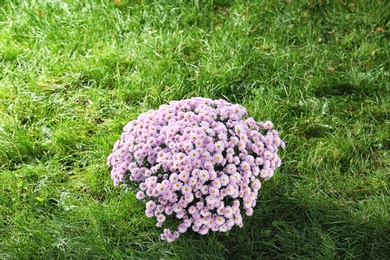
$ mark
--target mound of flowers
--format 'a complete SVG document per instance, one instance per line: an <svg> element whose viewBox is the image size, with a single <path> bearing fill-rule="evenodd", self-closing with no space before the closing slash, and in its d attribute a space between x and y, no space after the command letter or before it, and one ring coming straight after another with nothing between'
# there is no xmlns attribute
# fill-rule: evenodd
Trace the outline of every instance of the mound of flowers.
<svg viewBox="0 0 390 260"><path fill-rule="evenodd" d="M240 105L228 103L224 100L214 100L198 97L185 100L171 102L167 105L160 106L158 110L151 110L138 116L138 119L130 122L125 126L120 140L116 141L112 152L108 158L108 165L112 166L111 176L115 185L123 184L133 187L136 183L137 199L146 201L145 214L149 217L156 217L158 227L171 223L161 235L161 239L172 242L189 229L203 235L211 231L226 232L236 225L243 227L243 214L251 216L263 180L271 178L275 170L282 164L277 149L286 147L270 121L258 122L248 116L245 108ZM173 222L165 221L169 219L178 220Z"/></svg>

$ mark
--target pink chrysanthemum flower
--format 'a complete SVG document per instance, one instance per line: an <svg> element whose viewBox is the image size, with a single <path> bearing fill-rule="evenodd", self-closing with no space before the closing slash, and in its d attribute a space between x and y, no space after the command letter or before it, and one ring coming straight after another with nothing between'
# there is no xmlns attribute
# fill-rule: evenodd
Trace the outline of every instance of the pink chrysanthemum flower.
<svg viewBox="0 0 390 260"><path fill-rule="evenodd" d="M187 100L173 101L167 105L163 105L157 110L148 111L126 125L120 140L115 142L112 153L107 157L107 164L112 166L111 175L115 185L122 184L132 186L135 182L136 198L147 201L145 211L146 217L156 217L157 226L165 226L168 218L175 218L181 221L173 230L166 228L160 238L171 243L189 229L202 235L216 231L225 232L236 226L242 227L243 223L242 214L249 216L253 215L257 196L263 180L271 178L282 163L277 149L286 147L271 121L259 122L248 116L246 109L238 104L231 104L223 100L215 100L204 98L192 98Z"/></svg>

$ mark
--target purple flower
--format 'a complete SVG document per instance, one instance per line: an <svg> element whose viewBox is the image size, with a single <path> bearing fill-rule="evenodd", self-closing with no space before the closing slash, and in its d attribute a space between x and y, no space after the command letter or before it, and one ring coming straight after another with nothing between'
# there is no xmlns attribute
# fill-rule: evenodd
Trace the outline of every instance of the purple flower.
<svg viewBox="0 0 390 260"><path fill-rule="evenodd" d="M237 170L235 165L233 164L228 164L226 168L225 168L227 173L230 174L234 174L236 171Z"/></svg>
<svg viewBox="0 0 390 260"><path fill-rule="evenodd" d="M265 121L264 124L263 128L264 127L266 129L272 129L273 127L273 123L270 121Z"/></svg>
<svg viewBox="0 0 390 260"><path fill-rule="evenodd" d="M223 151L225 147L223 142L221 141L219 141L215 143L215 149L217 152L221 152Z"/></svg>
<svg viewBox="0 0 390 260"><path fill-rule="evenodd" d="M143 200L145 197L145 195L143 191L138 191L136 195L136 198L140 200Z"/></svg>
<svg viewBox="0 0 390 260"><path fill-rule="evenodd" d="M203 183L208 181L210 177L210 175L208 171L206 170L201 170L200 175L199 173L199 178Z"/></svg>
<svg viewBox="0 0 390 260"><path fill-rule="evenodd" d="M115 142L112 153L107 157L107 164L112 166L111 176L115 185L137 182L136 198L146 201L146 217L156 217L157 226L167 226L167 219L175 218L180 220L174 230L164 229L161 239L172 242L189 229L204 235L212 231L226 232L236 225L242 227L243 223L242 214L249 216L253 214L258 192L261 187L261 180L271 178L282 162L278 154L278 147L286 147L271 121L259 122L248 116L246 109L238 104L231 104L223 100L214 100L196 97L186 100L172 101L156 110L151 110L139 115L137 119L130 122L124 127L121 139Z"/></svg>
<svg viewBox="0 0 390 260"><path fill-rule="evenodd" d="M181 189L182 194L184 195L188 194L192 192L192 190L191 186L187 185L183 185Z"/></svg>

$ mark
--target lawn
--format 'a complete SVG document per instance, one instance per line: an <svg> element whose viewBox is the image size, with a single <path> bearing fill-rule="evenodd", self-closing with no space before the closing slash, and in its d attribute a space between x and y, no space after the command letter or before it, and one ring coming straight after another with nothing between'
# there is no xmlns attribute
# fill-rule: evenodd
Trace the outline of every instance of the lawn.
<svg viewBox="0 0 390 260"><path fill-rule="evenodd" d="M387 259L390 255L390 2L385 0L229 1L218 0L212 1L185 0L169 1L127 0L0 0L0 259ZM222 99L245 106L250 116L257 121L271 120L287 145L281 153L282 164L273 178L263 183L253 217L245 217L243 228L235 227L227 233L211 233L205 236L188 232L171 244L160 240L161 228L155 226L155 220L144 216L145 204L121 186L114 187L106 161L116 140L120 139L123 127L140 114L173 100L180 100L196 96Z"/></svg>

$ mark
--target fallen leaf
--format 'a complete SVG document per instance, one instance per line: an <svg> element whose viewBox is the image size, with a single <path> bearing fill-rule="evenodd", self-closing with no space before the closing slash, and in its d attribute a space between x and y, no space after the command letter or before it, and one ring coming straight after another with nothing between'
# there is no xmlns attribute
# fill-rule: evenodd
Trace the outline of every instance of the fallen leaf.
<svg viewBox="0 0 390 260"><path fill-rule="evenodd" d="M119 0L114 0L112 1L116 4L115 5L119 7L120 5L121 7L121 1Z"/></svg>
<svg viewBox="0 0 390 260"><path fill-rule="evenodd" d="M371 56L373 56L377 53L376 52L374 49L371 53Z"/></svg>
<svg viewBox="0 0 390 260"><path fill-rule="evenodd" d="M384 28L380 26L377 27L377 29L376 27L374 31L377 32L384 32Z"/></svg>
<svg viewBox="0 0 390 260"><path fill-rule="evenodd" d="M332 67L328 67L327 70L330 72L332 72L336 70Z"/></svg>
<svg viewBox="0 0 390 260"><path fill-rule="evenodd" d="M264 51L268 51L270 48L268 46L262 45L261 47Z"/></svg>
<svg viewBox="0 0 390 260"><path fill-rule="evenodd" d="M42 10L38 10L40 11L37 11L37 15L41 17L44 17L45 15L45 14Z"/></svg>

